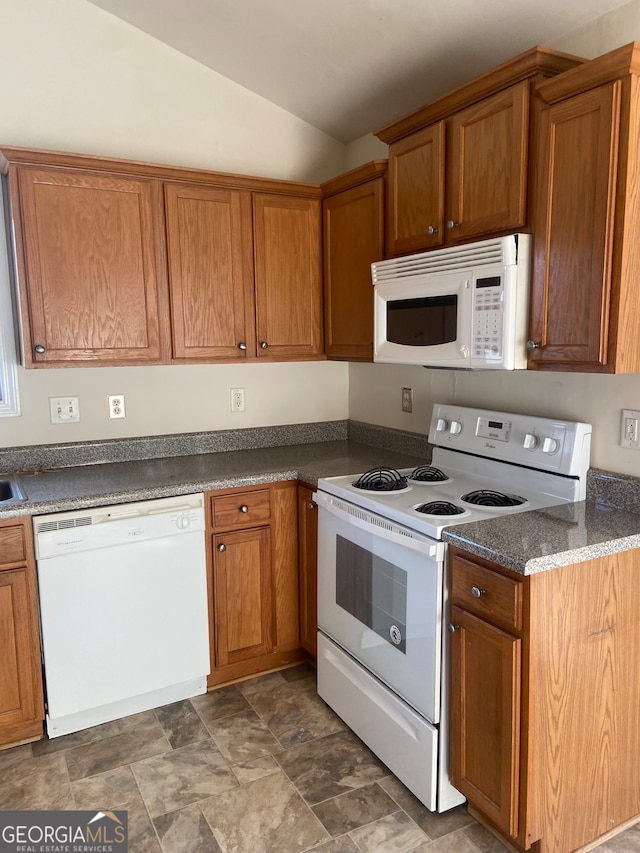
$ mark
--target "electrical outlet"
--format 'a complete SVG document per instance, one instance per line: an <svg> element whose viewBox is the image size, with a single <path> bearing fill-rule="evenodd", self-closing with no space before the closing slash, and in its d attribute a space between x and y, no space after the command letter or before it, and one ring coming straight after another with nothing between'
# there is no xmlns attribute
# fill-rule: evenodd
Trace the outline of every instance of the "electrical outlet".
<svg viewBox="0 0 640 853"><path fill-rule="evenodd" d="M413 393L412 388L404 387L402 389L402 411L408 413L412 413L412 401Z"/></svg>
<svg viewBox="0 0 640 853"><path fill-rule="evenodd" d="M109 395L108 398L109 415L110 419L116 419L125 418L126 415L125 410L125 399L123 394L119 394L117 395Z"/></svg>
<svg viewBox="0 0 640 853"><path fill-rule="evenodd" d="M230 388L231 406L231 412L241 412L245 411L244 388Z"/></svg>
<svg viewBox="0 0 640 853"><path fill-rule="evenodd" d="M635 449L640 449L640 411L634 410L622 410L620 446Z"/></svg>
<svg viewBox="0 0 640 853"><path fill-rule="evenodd" d="M49 398L51 424L63 423L80 422L79 397L63 397L61 398Z"/></svg>

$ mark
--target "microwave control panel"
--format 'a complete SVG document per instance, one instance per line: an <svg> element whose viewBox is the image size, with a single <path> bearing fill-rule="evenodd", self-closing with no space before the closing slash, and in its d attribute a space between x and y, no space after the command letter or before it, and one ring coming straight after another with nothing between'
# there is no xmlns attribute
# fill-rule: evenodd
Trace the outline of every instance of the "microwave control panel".
<svg viewBox="0 0 640 853"><path fill-rule="evenodd" d="M495 275L484 277L478 277L473 283L473 319L472 358L483 358L489 361L502 360L503 356L503 311L504 287L501 275Z"/></svg>

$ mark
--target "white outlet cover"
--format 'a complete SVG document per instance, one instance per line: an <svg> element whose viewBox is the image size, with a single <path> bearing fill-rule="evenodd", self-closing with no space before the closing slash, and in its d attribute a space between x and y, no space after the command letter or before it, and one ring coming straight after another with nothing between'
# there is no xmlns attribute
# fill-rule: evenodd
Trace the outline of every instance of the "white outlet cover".
<svg viewBox="0 0 640 853"><path fill-rule="evenodd" d="M125 399L124 394L118 394L116 395L109 395L108 398L109 415L110 419L118 419L125 418L126 414L125 409Z"/></svg>

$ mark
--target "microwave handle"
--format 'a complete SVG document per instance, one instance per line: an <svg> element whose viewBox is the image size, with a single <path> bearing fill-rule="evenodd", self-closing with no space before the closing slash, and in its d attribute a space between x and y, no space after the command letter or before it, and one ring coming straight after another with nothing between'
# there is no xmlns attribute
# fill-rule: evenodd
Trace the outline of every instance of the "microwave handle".
<svg viewBox="0 0 640 853"><path fill-rule="evenodd" d="M370 533L434 559L441 560L444 552L444 544L421 536L410 531L403 533L403 528L381 518L381 523L377 523L378 517L362 509L343 502L322 492L315 492L313 498L320 508L329 512L343 521Z"/></svg>

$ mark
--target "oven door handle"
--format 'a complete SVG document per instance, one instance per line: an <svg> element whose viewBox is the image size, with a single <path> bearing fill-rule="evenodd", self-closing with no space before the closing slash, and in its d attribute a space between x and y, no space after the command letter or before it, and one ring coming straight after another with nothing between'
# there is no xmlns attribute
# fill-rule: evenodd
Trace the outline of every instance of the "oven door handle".
<svg viewBox="0 0 640 853"><path fill-rule="evenodd" d="M367 532L437 560L442 560L444 552L444 543L435 541L387 520L321 492L317 492L312 496L318 506L334 515L346 523L357 527Z"/></svg>

